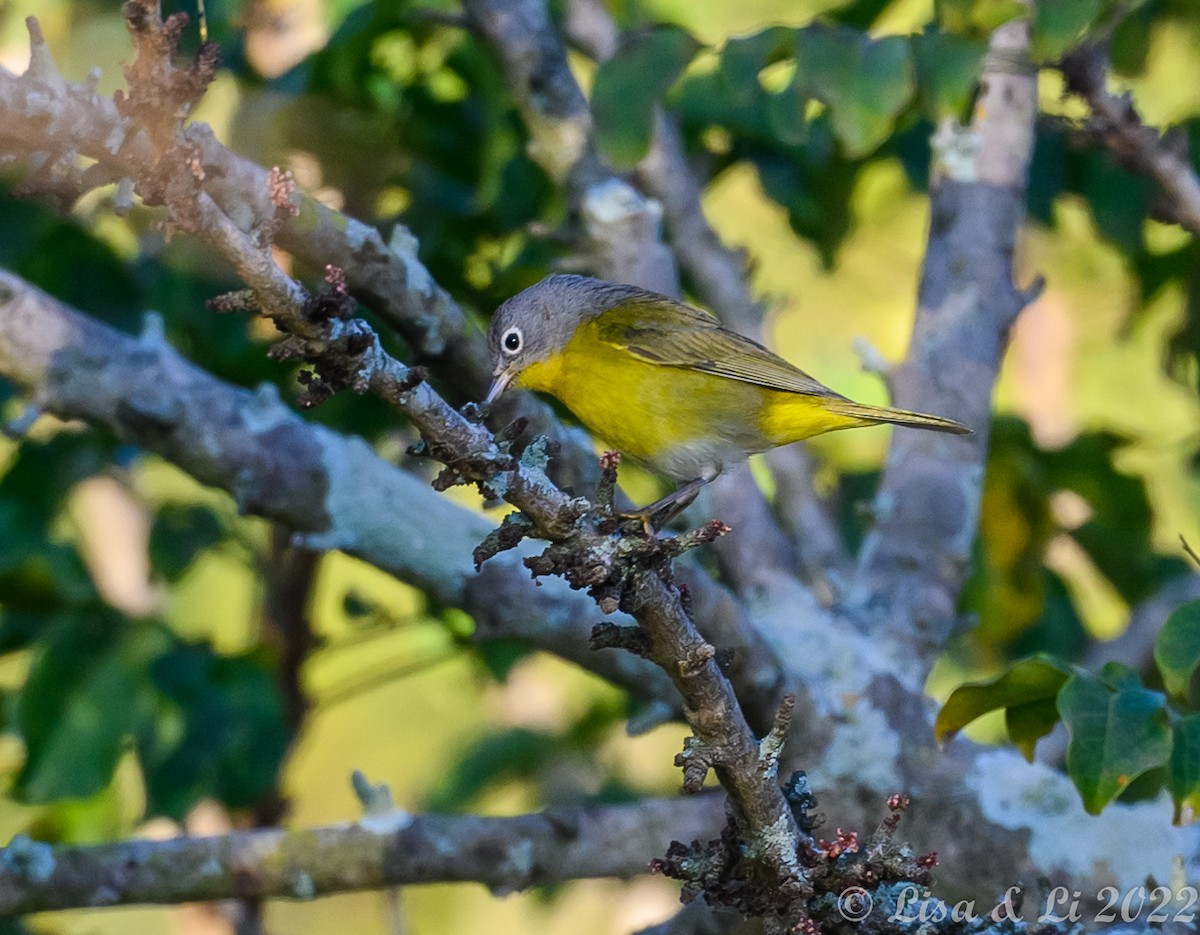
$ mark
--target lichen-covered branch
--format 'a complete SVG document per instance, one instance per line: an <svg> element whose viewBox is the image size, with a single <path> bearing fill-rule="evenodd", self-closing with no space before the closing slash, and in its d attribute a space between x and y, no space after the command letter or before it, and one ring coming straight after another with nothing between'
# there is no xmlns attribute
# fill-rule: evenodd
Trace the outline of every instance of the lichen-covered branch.
<svg viewBox="0 0 1200 935"><path fill-rule="evenodd" d="M1012 20L995 31L987 54L973 123L965 128L946 121L935 135L928 243L922 269L915 324L908 354L891 376L897 406L942 414L968 425L975 435L951 439L931 433L895 432L874 509L875 524L861 551L855 600L880 630L906 647L908 658L924 670L941 650L953 624L959 591L969 568L987 447L992 390L1011 326L1033 295L1014 286L1013 249L1022 222L1037 106L1036 71L1028 60L1029 19Z"/></svg>
<svg viewBox="0 0 1200 935"><path fill-rule="evenodd" d="M528 154L564 189L578 228L576 264L601 278L634 284L670 295L678 293L678 273L670 250L660 241L662 207L613 174L597 153L592 138L592 120L588 104L568 66L565 48L551 20L546 0L466 0L463 7L474 30L485 38L496 57L528 131Z"/></svg>
<svg viewBox="0 0 1200 935"><path fill-rule="evenodd" d="M726 246L709 224L702 210L702 184L689 164L683 146L683 136L674 116L659 114L656 119L651 150L638 167L637 175L649 192L663 204L665 218L672 235L672 242L676 255L704 302L718 312L731 327L757 337L761 334L764 306L750 292L747 275L747 259L745 255Z"/></svg>
<svg viewBox="0 0 1200 935"><path fill-rule="evenodd" d="M480 882L499 894L576 879L635 875L647 872L647 854L662 852L674 835L709 837L721 826L722 806L720 796L708 795L684 799L650 799L632 805L565 807L514 817L412 815L398 811L369 816L351 824L300 830L253 830L218 837L136 840L104 845L53 847L18 837L0 852L0 916L7 917L47 910L138 904L173 904L234 898L308 899L334 893L422 883Z"/></svg>
<svg viewBox="0 0 1200 935"><path fill-rule="evenodd" d="M225 384L184 360L164 338L153 316L139 339L124 335L71 309L10 273L0 271L0 375L29 391L37 410L106 426L123 438L167 458L201 481L233 494L240 511L269 518L288 528L310 549L344 549L428 592L446 605L466 609L480 620L478 637L517 636L591 669L673 716L676 710L673 690L659 669L627 654L590 652L586 640L596 616L593 602L553 580L536 588L516 556L496 559L489 570L486 596L474 571L470 553L491 527L485 519L437 495L427 484L381 459L367 444L300 419L269 386L254 393ZM554 608L535 629L525 617L509 618L507 610L524 611L543 602Z"/></svg>
<svg viewBox="0 0 1200 935"><path fill-rule="evenodd" d="M466 394L482 390L488 380L481 335L417 259L415 240L400 227L386 244L375 229L320 204L309 196L294 193L297 212L279 219L268 182L271 172L221 145L205 123L186 126L183 137L209 196L236 226L247 233L274 221L274 242L316 268L332 263L343 269L352 290L407 341L422 362L457 375ZM31 59L28 71L20 77L0 71L0 143L7 155L53 155L17 189L51 192L67 205L93 187L119 181L117 208L127 207L135 178L144 178L157 161L153 138L136 132L132 118L111 99L98 95L93 86L68 83L59 73L35 20L30 19ZM77 154L95 162L81 171L70 158Z"/></svg>
<svg viewBox="0 0 1200 935"><path fill-rule="evenodd" d="M1065 55L1059 65L1069 91L1080 96L1088 103L1092 113L1089 126L1118 161L1134 171L1148 176L1156 182L1163 194L1162 213L1174 219L1194 234L1200 234L1200 179L1188 157L1186 133L1181 131L1166 136L1143 123L1128 94L1119 96L1109 91L1106 85L1106 64L1103 48L1091 43L1086 43Z"/></svg>
<svg viewBox="0 0 1200 935"><path fill-rule="evenodd" d="M464 398L481 398L490 377L481 333L419 262L415 237L399 225L386 243L375 228L333 210L287 183L288 175L259 165L226 148L204 123L190 123L167 145L186 157L186 172L224 218L225 237L256 237L255 232L270 231L271 241L315 269L331 264L342 270L351 294L369 306L380 319L404 338L417 361ZM123 113L114 100L97 95L93 84L74 84L62 79L37 25L30 18L31 62L26 74L16 76L0 69L0 146L6 155L27 159L34 166L14 190L52 195L65 207L95 187L116 181L115 209L127 210L140 184L144 190L155 176L181 167L163 160L156 136L138 131L131 114ZM561 426L546 407L527 394L514 395L520 402L507 412L529 418L536 430L548 434L560 450L556 477L594 480L596 472L586 440ZM280 211L279 196L283 195L289 207ZM92 162L84 169L78 165L79 157Z"/></svg>

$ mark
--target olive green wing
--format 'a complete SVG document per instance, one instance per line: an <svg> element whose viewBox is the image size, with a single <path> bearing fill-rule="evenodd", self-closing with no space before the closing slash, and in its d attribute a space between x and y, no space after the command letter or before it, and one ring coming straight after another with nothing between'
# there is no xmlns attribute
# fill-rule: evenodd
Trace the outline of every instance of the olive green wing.
<svg viewBox="0 0 1200 935"><path fill-rule="evenodd" d="M600 340L654 364L699 371L782 391L836 398L841 397L812 377L749 338L724 328L714 316L702 310L680 303L667 304L659 297L635 297L603 312L595 320Z"/></svg>

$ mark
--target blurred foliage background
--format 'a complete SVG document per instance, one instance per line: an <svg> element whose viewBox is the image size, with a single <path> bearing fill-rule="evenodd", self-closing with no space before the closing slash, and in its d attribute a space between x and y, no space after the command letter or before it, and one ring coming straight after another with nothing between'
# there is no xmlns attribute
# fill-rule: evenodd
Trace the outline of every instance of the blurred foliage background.
<svg viewBox="0 0 1200 935"><path fill-rule="evenodd" d="M624 695L566 664L508 645L472 646L469 621L358 562L337 554L299 563L282 536L163 462L87 428L40 419L22 444L0 439L0 834L80 842L275 822L308 825L358 816L350 769L389 784L400 807L514 813L560 802L674 793L681 727L626 737ZM1047 67L1019 277L1046 276L1047 291L1019 320L1000 385L975 570L961 603L978 625L951 646L929 686L935 697L1037 649L1077 660L1091 643L1119 635L1134 607L1187 570L1178 537L1199 543L1200 247L1176 226L1158 221L1153 188L1086 140L1058 72ZM886 401L880 380L860 367L856 338L898 360L910 330L926 226L929 143L937 118L966 113L993 2L905 0L613 0L611 12L634 37L620 55L635 88L660 88L681 113L689 147L710 178L704 205L717 231L752 257L755 289L771 299L767 333L774 348L840 391L869 403ZM546 234L565 221L563 197L524 154L522 129L487 50L444 17L457 9L439 0L207 0L208 32L222 47L223 71L197 113L233 148L265 164L290 166L304 188L369 223L409 226L434 277L483 321L496 303L544 274L566 247ZM135 332L147 308L163 313L169 339L196 363L239 385L276 382L288 399L295 374L267 360L262 325L205 311L204 300L234 286L229 270L184 238L166 243L144 209L118 219L104 191L57 215L48 204L0 196L0 263L107 323ZM629 931L672 913L675 887L648 878L631 884L583 883L497 901L479 887L435 887L268 906L267 930L384 932L398 910L413 932L504 932ZM1114 22L1113 64L1148 122L1200 139L1200 6L1187 0L1107 1L1047 4L1038 49L1048 63L1087 29ZM19 72L28 58L23 16L36 13L65 76L78 81L99 65L101 92L112 93L130 48L116 1L14 0L0 9L0 65ZM839 504L847 542L856 543L889 434L877 430L818 438L824 490ZM605 152L617 163L634 162L644 147L646 101L579 54L571 62L594 97ZM217 912L190 907L55 915L26 923L43 932L226 931ZM408 434L375 399L344 395L312 415L400 457ZM284 635L299 616L311 626L316 647L293 679ZM0 401L11 418L21 405L0 381ZM997 723L983 720L975 736L999 740Z"/></svg>

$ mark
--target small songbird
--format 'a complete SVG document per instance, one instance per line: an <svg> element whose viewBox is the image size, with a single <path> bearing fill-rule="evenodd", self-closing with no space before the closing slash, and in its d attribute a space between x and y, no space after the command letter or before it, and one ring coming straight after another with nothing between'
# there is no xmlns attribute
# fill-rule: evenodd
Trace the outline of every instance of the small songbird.
<svg viewBox="0 0 1200 935"><path fill-rule="evenodd" d="M494 377L486 401L491 403L511 384L551 394L563 402L592 432L618 449L682 484L676 491L635 514L644 518L686 500L725 469L756 453L830 431L884 423L969 435L969 428L942 417L856 403L838 394L758 343L726 328L710 313L643 289L575 275L556 274L546 278L509 299L496 312L489 327L488 344Z"/></svg>

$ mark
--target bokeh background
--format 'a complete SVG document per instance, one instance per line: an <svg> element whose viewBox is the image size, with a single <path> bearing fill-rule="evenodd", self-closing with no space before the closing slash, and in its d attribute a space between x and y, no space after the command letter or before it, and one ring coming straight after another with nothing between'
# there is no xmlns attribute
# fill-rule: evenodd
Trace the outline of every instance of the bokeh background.
<svg viewBox="0 0 1200 935"><path fill-rule="evenodd" d="M358 768L406 808L517 813L561 802L673 793L682 726L628 738L623 693L566 664L510 644L472 645L471 621L355 560L333 553L298 569L288 564L283 536L160 460L79 426L40 418L23 444L0 439L0 787L0 835L82 842L244 826L279 816L298 826L352 820L362 812L348 778ZM1019 247L1019 280L1046 276L1046 291L1019 319L996 395L994 438L975 568L962 607L979 625L951 646L929 685L936 698L1035 649L1075 658L1124 630L1132 610L1186 568L1179 537L1200 545L1199 412L1200 251L1178 226L1156 221L1152 187L1079 138L1080 104L1064 99L1058 72L1045 70L1027 226ZM206 27L223 49L223 70L196 114L232 147L264 164L290 167L305 190L368 222L410 227L432 272L483 323L498 301L542 275L565 251L552 234L566 215L561 197L523 154L521 129L486 51L444 17L454 5L351 0L209 0ZM678 24L704 45L675 92L693 151L711 168L704 208L726 242L746 249L756 291L770 300L766 333L776 350L848 396L882 404L887 392L862 358L900 359L910 331L927 221L928 116L905 117L882 146L850 160L825 140L778 141L706 110L705 83L727 38L869 8L872 34L919 32L934 16L933 2L847 3L794 0L620 0L610 7L622 25ZM258 322L209 314L203 301L235 285L223 264L184 237L167 242L145 209L117 218L104 190L57 214L47 201L0 197L0 263L97 317L134 332L148 308L162 312L170 340L198 364L242 386L271 381L290 399L296 373L265 358L270 332ZM268 932L627 932L671 915L677 898L674 884L650 877L631 882L588 882L498 899L475 886L431 887L267 906ZM1150 124L1200 134L1200 10L1184 0L1140 4L1116 47L1119 76ZM101 92L116 90L130 48L116 0L14 0L0 7L0 66L21 72L29 58L23 18L35 13L65 77L81 81L97 66ZM839 506L845 537L853 545L890 435L882 429L817 438L821 487ZM227 932L219 909L192 907L55 914L3 926L66 933ZM311 415L401 458L410 433L375 399L346 395ZM278 693L280 597L295 591L319 643L298 676L306 707ZM983 718L972 735L1001 743L999 724ZM586 89L596 67L581 54L571 61ZM22 402L0 381L0 400L11 417ZM764 71L764 88L788 78Z"/></svg>

